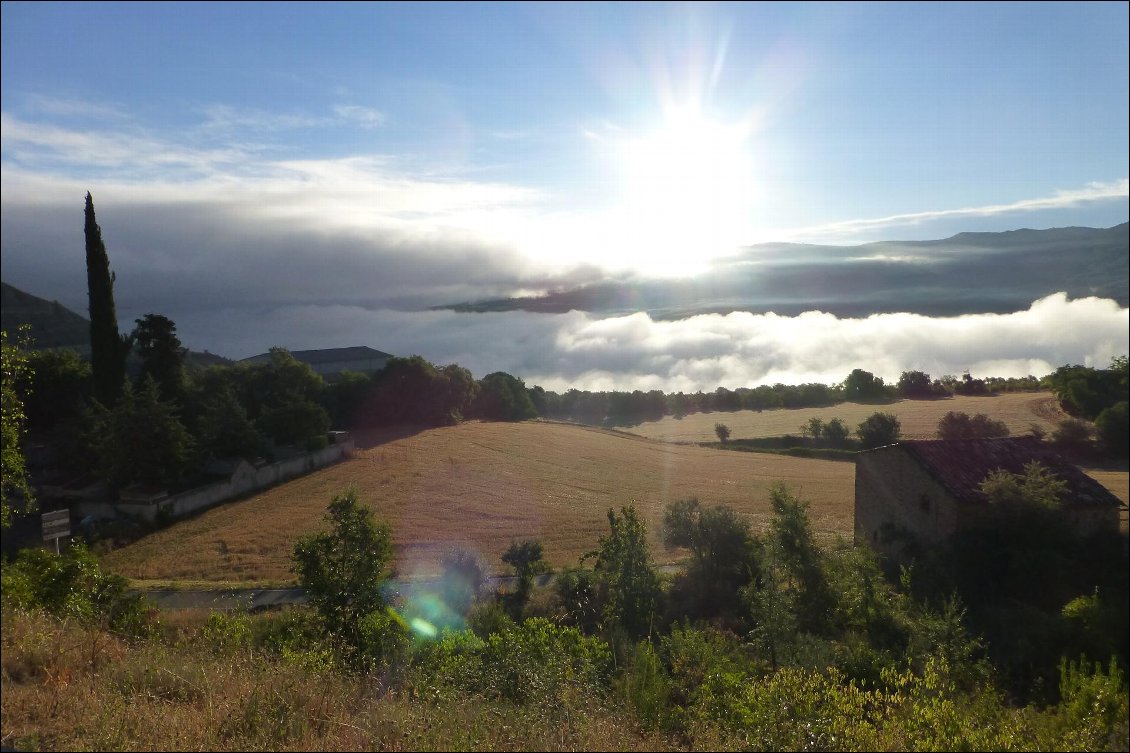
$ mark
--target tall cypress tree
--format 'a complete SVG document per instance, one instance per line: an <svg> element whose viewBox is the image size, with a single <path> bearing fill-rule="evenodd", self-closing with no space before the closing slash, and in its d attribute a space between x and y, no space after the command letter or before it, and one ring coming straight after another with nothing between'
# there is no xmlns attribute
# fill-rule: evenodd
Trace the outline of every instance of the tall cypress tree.
<svg viewBox="0 0 1130 753"><path fill-rule="evenodd" d="M108 256L95 215L91 195L88 191L86 195L85 223L86 253L91 341L91 357L95 396L106 406L112 406L120 396L125 375L125 363L130 344L119 335L113 293L114 276L110 273Z"/></svg>

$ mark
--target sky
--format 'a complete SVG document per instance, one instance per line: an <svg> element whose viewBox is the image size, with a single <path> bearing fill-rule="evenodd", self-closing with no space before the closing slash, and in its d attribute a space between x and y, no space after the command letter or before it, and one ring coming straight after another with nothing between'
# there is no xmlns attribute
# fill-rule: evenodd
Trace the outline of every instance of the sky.
<svg viewBox="0 0 1130 753"><path fill-rule="evenodd" d="M294 349L359 345L469 367L477 377L500 369L549 388L704 390L800 381L838 382L857 366L894 379L904 369L1009 376L1045 373L1066 362L1102 365L1128 349L1128 310L1108 299L1048 295L1004 313L973 310L947 318L884 311L850 318L820 312L702 314L666 322L645 312L471 313L429 310L446 304L537 294L618 279L679 279L705 273L765 242L836 244L941 239L960 232L1118 225L1129 217L1130 7L1125 3L497 3L2 3L0 31L0 244L4 282L86 314L82 206L90 190L114 271L120 326L153 311L171 317L187 347L242 359L277 345Z"/></svg>

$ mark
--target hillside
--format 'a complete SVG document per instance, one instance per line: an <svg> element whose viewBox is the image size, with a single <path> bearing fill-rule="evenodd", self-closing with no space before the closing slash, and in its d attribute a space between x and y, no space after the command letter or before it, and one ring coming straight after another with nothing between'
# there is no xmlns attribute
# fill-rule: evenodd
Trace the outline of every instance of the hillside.
<svg viewBox="0 0 1130 753"><path fill-rule="evenodd" d="M89 320L69 310L56 301L48 301L20 290L6 283L0 282L0 327L11 335L23 324L31 325L31 334L35 347L46 348L70 347L84 354L89 352Z"/></svg>
<svg viewBox="0 0 1130 753"><path fill-rule="evenodd" d="M0 327L11 334L23 325L30 325L33 347L42 349L67 348L75 350L84 355L89 355L90 324L88 319L66 308L56 301L50 301L30 294L6 283L0 283ZM202 352L186 351L186 365L191 369L202 369L215 365L232 365L234 361L206 351ZM136 369L137 359L131 356L131 364ZM123 328L126 324L119 321L119 327ZM122 329L124 335L129 329Z"/></svg>
<svg viewBox="0 0 1130 753"><path fill-rule="evenodd" d="M634 503L649 528L653 551L660 562L676 558L678 553L662 551L659 538L663 507L667 502L696 495L704 505L728 504L761 529L770 518L767 489L779 480L810 502L814 529L826 539L838 535L851 538L853 525L854 467L845 463L723 451L661 443L605 430L542 422L513 424L472 422L381 442L379 436L364 437L354 458L244 500L211 510L107 555L104 561L108 569L136 579L232 581L291 581L289 556L296 538L318 527L330 498L353 483L378 516L391 523L400 575L410 577L435 573L444 550L455 544L475 546L499 572L499 557L514 539L537 538L544 542L546 559L556 567L573 565L607 533L607 509Z"/></svg>
<svg viewBox="0 0 1130 753"><path fill-rule="evenodd" d="M1122 306L1128 305L1130 225L1124 223L1108 228L1075 227L958 234L944 239L924 241L886 241L849 246L784 243L767 243L745 247L731 257L717 260L702 275L687 279L637 278L611 279L534 296L466 302L437 307L469 312L522 310L555 314L576 310L607 314L645 311L654 319L679 319L698 314L744 311L792 316L815 309L843 317L864 317L873 313L904 312L946 317L970 313L1005 313L1027 309L1033 301L1061 291L1073 299L1094 296L1114 299Z"/></svg>

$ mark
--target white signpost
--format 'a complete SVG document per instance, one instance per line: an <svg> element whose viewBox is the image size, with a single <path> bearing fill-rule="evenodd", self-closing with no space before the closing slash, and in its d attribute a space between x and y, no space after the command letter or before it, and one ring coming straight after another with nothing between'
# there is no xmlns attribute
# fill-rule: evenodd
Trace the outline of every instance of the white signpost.
<svg viewBox="0 0 1130 753"><path fill-rule="evenodd" d="M41 517L43 536L44 541L55 540L56 555L60 552L59 539L71 535L70 522L70 513L69 509L43 513Z"/></svg>

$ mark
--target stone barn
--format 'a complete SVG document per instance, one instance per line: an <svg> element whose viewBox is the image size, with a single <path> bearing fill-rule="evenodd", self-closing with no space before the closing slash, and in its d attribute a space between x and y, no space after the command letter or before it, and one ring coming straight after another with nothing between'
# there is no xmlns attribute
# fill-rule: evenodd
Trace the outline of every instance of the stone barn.
<svg viewBox="0 0 1130 753"><path fill-rule="evenodd" d="M978 487L990 473L999 470L1022 475L1027 464L1036 460L1068 484L1062 504L1068 519L1080 534L1118 529L1121 501L1107 489L1034 437L981 439L904 441L857 454L855 487L854 540L886 553L895 553L901 532L910 533L922 544L939 544L953 532L975 521L987 508L988 502Z"/></svg>

